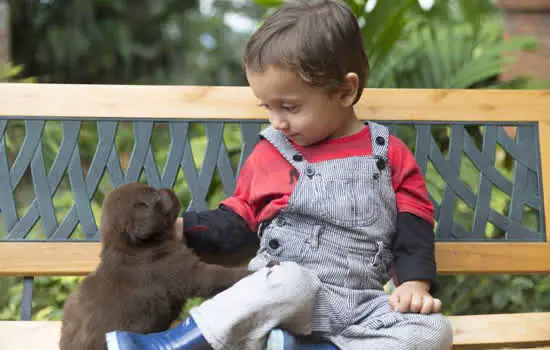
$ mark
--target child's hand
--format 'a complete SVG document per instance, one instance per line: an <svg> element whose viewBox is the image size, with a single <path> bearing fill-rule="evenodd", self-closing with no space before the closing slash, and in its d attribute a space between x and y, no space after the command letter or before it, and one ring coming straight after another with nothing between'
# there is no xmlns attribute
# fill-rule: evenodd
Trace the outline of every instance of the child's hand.
<svg viewBox="0 0 550 350"><path fill-rule="evenodd" d="M176 238L186 243L185 241L184 228L184 224L183 217L178 217L174 225L175 234Z"/></svg>
<svg viewBox="0 0 550 350"><path fill-rule="evenodd" d="M429 292L429 283L422 281L406 281L400 285L394 290L389 299L389 304L395 311L402 312L410 312L426 314L441 312L441 301L438 299L431 296Z"/></svg>

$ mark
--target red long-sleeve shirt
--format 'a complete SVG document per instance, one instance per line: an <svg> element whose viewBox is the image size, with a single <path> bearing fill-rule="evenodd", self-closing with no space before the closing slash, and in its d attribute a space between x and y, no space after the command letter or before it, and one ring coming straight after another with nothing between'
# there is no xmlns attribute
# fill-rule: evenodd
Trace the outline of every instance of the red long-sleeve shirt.
<svg viewBox="0 0 550 350"><path fill-rule="evenodd" d="M267 140L262 139L257 145L243 166L239 175L234 195L225 200L221 203L230 208L242 217L248 224L252 231L256 231L260 223L273 217L288 204L289 199L297 180L297 171ZM390 135L388 149L388 160L391 171L393 188L396 194L397 207L399 212L408 212L426 220L433 225L433 206L429 199L427 190L422 173L413 155L405 144L397 138ZM331 139L313 146L303 147L293 144L309 163L313 163L351 156L365 156L373 154L369 126L357 133L336 139Z"/></svg>

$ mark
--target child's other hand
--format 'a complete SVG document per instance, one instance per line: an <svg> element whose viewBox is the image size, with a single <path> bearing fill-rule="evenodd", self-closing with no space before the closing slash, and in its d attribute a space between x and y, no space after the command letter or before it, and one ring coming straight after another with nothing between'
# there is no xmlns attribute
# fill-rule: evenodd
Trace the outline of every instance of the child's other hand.
<svg viewBox="0 0 550 350"><path fill-rule="evenodd" d="M422 281L407 281L396 287L389 299L389 304L395 311L402 312L410 312L426 314L441 312L441 301L438 299L433 297L429 292L429 283Z"/></svg>
<svg viewBox="0 0 550 350"><path fill-rule="evenodd" d="M186 243L185 241L184 228L184 224L183 217L178 217L175 222L174 225L175 234L176 238Z"/></svg>

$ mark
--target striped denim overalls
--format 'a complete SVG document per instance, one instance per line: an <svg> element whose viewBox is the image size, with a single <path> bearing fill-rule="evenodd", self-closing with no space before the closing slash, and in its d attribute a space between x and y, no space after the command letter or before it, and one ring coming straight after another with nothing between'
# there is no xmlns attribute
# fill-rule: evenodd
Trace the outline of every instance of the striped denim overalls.
<svg viewBox="0 0 550 350"><path fill-rule="evenodd" d="M209 341L219 344L219 349L260 348L261 338L269 327L278 326L301 314L304 328L292 324L286 327L297 333L313 333L331 340L342 349L444 349L449 347L452 336L448 321L440 314L428 315L396 313L391 310L383 286L389 279L389 266L392 260L390 245L396 228L397 210L388 161L389 134L387 127L369 122L373 155L349 157L310 164L292 145L284 135L271 127L264 130L261 135L271 143L300 174L286 208L270 221L263 224L258 232L261 238L259 251L249 264L249 269L266 274L261 277L253 275L216 298L200 312L192 312ZM266 264L272 260L296 263L317 277L317 282L307 277L300 277L298 282L265 286L269 273L264 272ZM236 324L222 328L207 319L222 318L220 309L233 302L225 311L236 314L230 322ZM308 302L299 300L309 293L315 296L309 309L302 306ZM239 338L259 338L254 345L243 345ZM244 302L249 311L242 311L236 305ZM320 286L312 292L310 287L320 280ZM309 311L311 319L309 325L303 318ZM270 326L254 329L254 324ZM243 321L249 327L245 336ZM234 327L243 327L235 332Z"/></svg>
<svg viewBox="0 0 550 350"><path fill-rule="evenodd" d="M388 128L369 122L373 151L371 156L355 156L309 164L283 134L272 128L263 131L262 136L269 141L300 174L298 181L289 200L288 206L265 227L261 231L261 244L258 256L249 263L251 267L260 267L270 260L290 260L314 271L323 283L313 320L313 330L322 332L339 333L348 326L356 323L365 317L364 302L383 295L383 286L389 280L388 269L392 259L390 247L392 236L396 229L397 208L387 159L388 139Z"/></svg>

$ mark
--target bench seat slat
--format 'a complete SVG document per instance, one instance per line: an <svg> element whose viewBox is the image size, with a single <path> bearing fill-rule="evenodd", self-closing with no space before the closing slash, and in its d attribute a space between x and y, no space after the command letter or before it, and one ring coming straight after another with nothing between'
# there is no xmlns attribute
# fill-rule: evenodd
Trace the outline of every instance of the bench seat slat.
<svg viewBox="0 0 550 350"><path fill-rule="evenodd" d="M61 321L0 321L0 350L59 350L59 341L61 325Z"/></svg>
<svg viewBox="0 0 550 350"><path fill-rule="evenodd" d="M436 256L439 272L443 274L471 273L548 273L550 269L550 243L481 243L437 242L436 247ZM0 242L0 276L29 276L52 275L58 276L79 275L84 275L94 270L99 260L100 245L96 242ZM215 258L208 257L208 261L226 264L236 264L235 259ZM241 263L246 260L240 259Z"/></svg>
<svg viewBox="0 0 550 350"><path fill-rule="evenodd" d="M455 349L498 349L506 347L517 347L537 349L550 349L550 313L520 313L516 314L477 315L467 316L449 316L453 326ZM58 349L61 321L1 321L0 326L0 350L15 349L24 349L31 350L35 349L48 350Z"/></svg>
<svg viewBox="0 0 550 350"><path fill-rule="evenodd" d="M534 313L500 314L484 315L450 316L453 326L455 347L473 349L480 349L510 347L529 347L543 346L550 347L550 312L544 312Z"/></svg>

